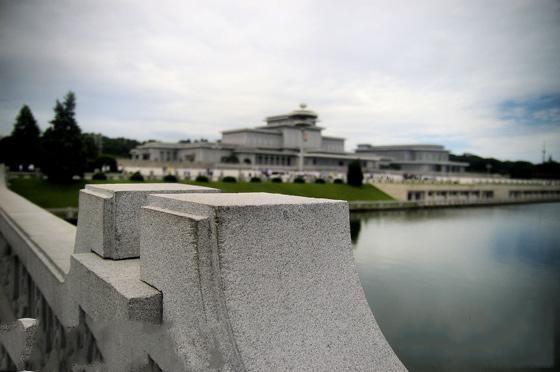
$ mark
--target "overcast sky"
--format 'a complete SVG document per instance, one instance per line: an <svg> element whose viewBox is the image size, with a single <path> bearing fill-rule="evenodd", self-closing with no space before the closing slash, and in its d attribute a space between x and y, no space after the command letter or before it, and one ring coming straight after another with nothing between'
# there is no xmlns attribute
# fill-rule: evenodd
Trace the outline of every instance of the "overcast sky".
<svg viewBox="0 0 560 372"><path fill-rule="evenodd" d="M262 125L264 117L290 111L303 101L319 114L326 134L347 137L346 150L353 150L357 144L442 143L456 153L470 152L502 159L540 161L543 143L555 159L560 161L560 1L531 0L479 1L319 1L290 0L272 1L0 1L0 134L9 134L20 106L28 103L43 129L49 125L55 100L71 89L77 94L77 120L84 131L139 139L177 140L204 137L218 140L221 130Z"/></svg>

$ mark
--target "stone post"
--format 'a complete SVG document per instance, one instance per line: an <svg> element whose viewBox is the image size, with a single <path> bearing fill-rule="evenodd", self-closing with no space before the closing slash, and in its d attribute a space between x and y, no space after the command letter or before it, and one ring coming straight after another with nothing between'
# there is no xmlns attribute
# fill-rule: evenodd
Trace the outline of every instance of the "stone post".
<svg viewBox="0 0 560 372"><path fill-rule="evenodd" d="M405 369L383 336L367 304L355 266L351 249L348 206L346 202L262 193L241 194L173 194L148 196L148 205L142 208L140 223L141 279L163 293L163 325L168 326L182 370L209 370L263 371L280 370L363 370L396 371ZM178 369L156 354L151 354L154 361L164 369Z"/></svg>
<svg viewBox="0 0 560 372"><path fill-rule="evenodd" d="M74 253L84 253L92 251L105 258L117 259L134 258L139 257L139 228L138 213L141 206L145 205L149 193L198 193L219 192L219 190L205 187L189 185L168 183L134 184L89 184L80 191L79 202L79 212L75 248Z"/></svg>

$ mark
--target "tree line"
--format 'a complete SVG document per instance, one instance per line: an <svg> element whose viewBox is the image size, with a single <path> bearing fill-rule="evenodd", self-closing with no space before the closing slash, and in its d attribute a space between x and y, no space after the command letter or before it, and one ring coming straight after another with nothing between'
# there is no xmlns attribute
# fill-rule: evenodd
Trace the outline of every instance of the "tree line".
<svg viewBox="0 0 560 372"><path fill-rule="evenodd" d="M32 171L38 168L53 182L69 182L75 177L83 177L84 172L102 169L108 171L117 171L117 163L115 157L128 157L130 150L140 144L138 141L124 138L109 138L95 133L83 133L75 118L76 98L74 93L70 91L64 97L62 101L56 100L54 108L54 117L49 123L49 127L42 133L34 116L29 106L25 105L19 110L11 135L0 139L0 161L6 164L11 171Z"/></svg>
<svg viewBox="0 0 560 372"><path fill-rule="evenodd" d="M525 161L502 161L492 158L485 158L471 154L456 155L450 154L450 160L469 163L469 165L466 169L467 172L471 172L493 174L498 174L518 179L560 179L560 163L554 161L551 157L546 161L539 164L535 164Z"/></svg>
<svg viewBox="0 0 560 372"><path fill-rule="evenodd" d="M42 133L29 107L24 105L17 116L12 133L8 136L0 139L0 161L6 164L12 171L33 170L39 167L51 182L68 182L74 177L83 177L83 172L98 170L117 171L116 157L129 157L130 150L142 144L138 141L121 137L111 138L98 134L82 132L75 118L76 96L71 91L66 94L61 102L57 99L54 108L54 117L50 122L50 126ZM450 154L450 161L468 162L467 172L499 174L522 179L536 178L545 179L560 179L560 164L550 158L541 164L535 164L524 161L502 161L492 158L484 158L470 154L456 155ZM359 162L349 167L348 172L349 183L360 184L363 177ZM191 139L179 141L183 143L191 143ZM205 138L193 142L208 142Z"/></svg>

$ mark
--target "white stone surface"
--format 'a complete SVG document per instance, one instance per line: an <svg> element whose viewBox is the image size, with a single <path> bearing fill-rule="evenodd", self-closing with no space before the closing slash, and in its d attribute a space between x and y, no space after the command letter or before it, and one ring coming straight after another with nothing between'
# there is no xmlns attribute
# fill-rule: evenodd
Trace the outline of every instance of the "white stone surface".
<svg viewBox="0 0 560 372"><path fill-rule="evenodd" d="M211 193L219 192L219 190L205 187L189 185L168 183L151 183L149 184L88 184L85 189L80 191L78 224L75 248L75 253L94 252L105 258L119 259L139 257L138 209L146 203L147 196L151 193Z"/></svg>
<svg viewBox="0 0 560 372"><path fill-rule="evenodd" d="M141 370L153 361L164 371L204 370L241 371L267 370L399 370L404 369L384 339L366 303L354 265L350 246L347 203L335 201L266 194L161 194L150 196L152 185L142 185L143 190L132 191L133 185L120 185L111 191L107 185L86 190L95 197L80 207L96 227L104 228L104 213L109 210L114 213L118 193L146 193L141 204L150 204L135 214L141 214L141 224L132 226L137 233L142 232L140 259L115 260L105 259L90 251L72 254L76 228L50 214L0 185L0 246L4 255L9 248L17 257L66 331L72 332L85 324L96 342L108 371ZM17 326L29 331L32 322L23 319ZM104 207L107 201L112 203L111 209Z"/></svg>
<svg viewBox="0 0 560 372"><path fill-rule="evenodd" d="M15 364L18 370L22 370L31 357L33 349L38 323L36 319L26 318L22 318L9 324L7 323L0 324L0 342L6 350Z"/></svg>
<svg viewBox="0 0 560 372"><path fill-rule="evenodd" d="M140 280L140 259L116 260L103 259L94 253L82 253L72 255L72 268L68 282L76 302L96 321L112 322L131 321L137 321L155 323L159 323L161 318L161 293Z"/></svg>
<svg viewBox="0 0 560 372"><path fill-rule="evenodd" d="M29 240L40 250L39 254L52 265L59 274L63 274L68 273L70 266L70 256L72 253L76 230L74 226L50 213L20 196L5 188L0 187L0 213L4 213L9 221L18 229L25 231L24 237Z"/></svg>
<svg viewBox="0 0 560 372"><path fill-rule="evenodd" d="M27 270L41 292L62 323L66 326L74 326L78 320L78 311L64 283L66 276L70 270L70 257L72 253L76 232L76 227L55 216L4 187L0 184L0 233L9 244Z"/></svg>
<svg viewBox="0 0 560 372"><path fill-rule="evenodd" d="M205 195L201 194L155 195L149 196L149 205L143 208L141 223L141 278L163 292L163 321L173 325L171 331L185 370L209 369L258 371L269 370L405 370L383 336L367 304L355 267L351 249L347 202L261 193Z"/></svg>

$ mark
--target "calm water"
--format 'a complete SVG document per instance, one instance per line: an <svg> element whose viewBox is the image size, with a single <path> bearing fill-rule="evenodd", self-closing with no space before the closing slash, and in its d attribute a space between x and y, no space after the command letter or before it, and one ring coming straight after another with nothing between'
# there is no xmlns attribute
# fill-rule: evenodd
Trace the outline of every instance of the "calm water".
<svg viewBox="0 0 560 372"><path fill-rule="evenodd" d="M396 212L381 212L351 215L355 257L368 301L384 334L403 362L413 371L469 371L474 370L497 371L520 370L559 370L560 338L560 203L512 206Z"/></svg>

